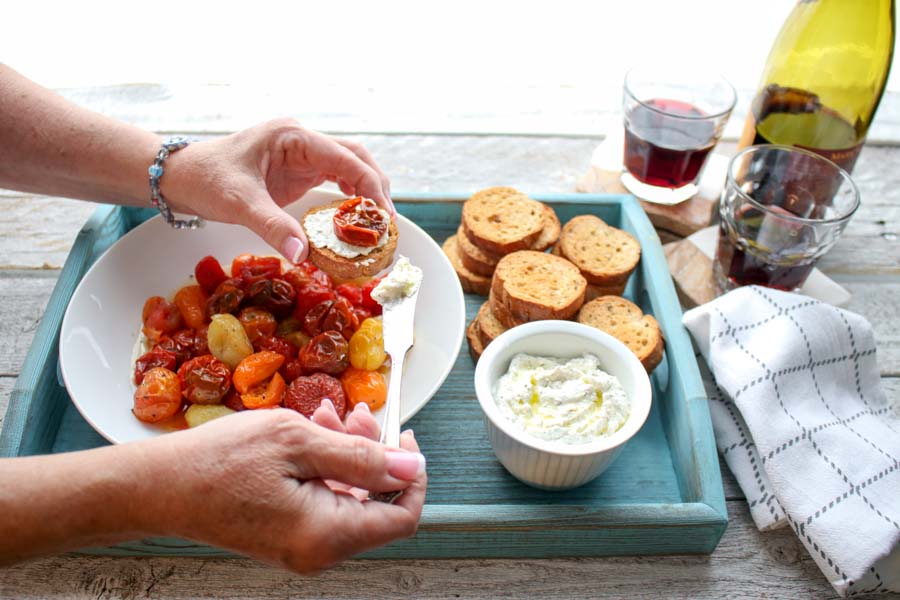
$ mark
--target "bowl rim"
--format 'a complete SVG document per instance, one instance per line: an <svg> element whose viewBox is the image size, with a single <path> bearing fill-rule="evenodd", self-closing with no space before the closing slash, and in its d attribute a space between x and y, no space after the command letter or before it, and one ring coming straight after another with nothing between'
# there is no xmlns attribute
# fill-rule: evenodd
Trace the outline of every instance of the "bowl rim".
<svg viewBox="0 0 900 600"><path fill-rule="evenodd" d="M486 347L476 366L474 379L476 395L483 413L491 423L509 437L528 447L548 454L560 456L588 456L610 451L624 444L640 431L649 415L652 404L652 389L648 374L634 353L618 339L598 329L576 322L557 320L547 320L527 323L510 329L500 335ZM624 358L626 363L637 375L637 387L634 397L629 398L632 404L630 414L624 425L612 435L593 442L581 444L570 444L538 438L522 430L502 415L494 400L492 388L494 382L488 380L489 367L496 361L498 356L514 343L524 338L547 333L562 333L587 339L603 349L593 353L602 358L602 352L610 352ZM547 356L564 356L551 353Z"/></svg>

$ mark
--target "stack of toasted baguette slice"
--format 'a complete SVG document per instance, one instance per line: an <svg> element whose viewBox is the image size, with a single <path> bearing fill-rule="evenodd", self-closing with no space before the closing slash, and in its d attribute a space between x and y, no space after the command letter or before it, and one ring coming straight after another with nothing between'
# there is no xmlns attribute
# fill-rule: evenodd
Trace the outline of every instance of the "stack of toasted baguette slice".
<svg viewBox="0 0 900 600"><path fill-rule="evenodd" d="M463 207L461 224L456 234L446 240L443 248L455 269L464 291L487 296L490 292L491 278L497 265L506 254L521 250L545 251L556 243L561 229L560 223L553 209L510 187L492 187L478 192L466 201Z"/></svg>
<svg viewBox="0 0 900 600"><path fill-rule="evenodd" d="M476 361L487 345L508 329L531 321L553 319L574 319L609 333L627 345L637 356L649 373L658 365L663 355L664 341L658 324L652 316L643 314L640 308L622 297L629 277L640 261L641 250L636 238L593 215L575 216L563 228L552 208L508 187L495 187L476 193L464 204L462 222L456 234L445 240L444 249L455 269L465 291L489 296L466 330L470 354Z"/></svg>

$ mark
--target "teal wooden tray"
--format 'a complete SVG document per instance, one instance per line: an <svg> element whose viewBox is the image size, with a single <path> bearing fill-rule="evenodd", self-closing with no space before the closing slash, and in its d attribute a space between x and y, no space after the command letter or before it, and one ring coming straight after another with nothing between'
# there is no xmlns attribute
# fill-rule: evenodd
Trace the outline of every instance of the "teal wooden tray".
<svg viewBox="0 0 900 600"><path fill-rule="evenodd" d="M658 237L636 200L627 195L537 195L533 196L552 205L563 222L578 214L592 213L634 235L642 243L642 261L627 286L626 295L659 321L666 340L665 358L653 374L653 409L642 431L632 439L609 470L591 484L565 492L548 492L530 488L510 476L497 461L488 442L473 387L473 363L463 350L450 376L430 403L410 422L428 459L429 487L418 535L364 555L371 558L538 557L711 553L724 532L728 518L705 393L689 338L681 324L681 311ZM75 287L94 260L120 237L155 213L146 209L104 207L97 210L78 235L55 288L11 396L0 440L0 456L24 456L90 448L107 444L74 409L58 374L58 337L63 314ZM457 230L464 194L396 194L397 208L440 242ZM146 539L84 552L117 555L227 555L225 551L178 539ZM467 316L472 319L484 298L467 294Z"/></svg>

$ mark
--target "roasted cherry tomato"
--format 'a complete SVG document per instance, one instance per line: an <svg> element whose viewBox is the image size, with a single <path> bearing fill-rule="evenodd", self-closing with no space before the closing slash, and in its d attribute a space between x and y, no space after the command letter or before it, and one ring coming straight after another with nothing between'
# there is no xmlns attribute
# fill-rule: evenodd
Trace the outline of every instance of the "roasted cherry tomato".
<svg viewBox="0 0 900 600"><path fill-rule="evenodd" d="M183 395L189 402L196 404L216 404L221 402L231 385L231 375L226 364L211 355L205 355L187 361L179 368L178 373Z"/></svg>
<svg viewBox="0 0 900 600"><path fill-rule="evenodd" d="M254 409L275 407L281 403L285 392L286 385L284 380L278 372L275 372L267 382L264 382L254 387L241 395L241 399L244 406L249 409Z"/></svg>
<svg viewBox="0 0 900 600"><path fill-rule="evenodd" d="M203 355L210 354L207 341L208 325L204 325L195 330L187 329L180 331L173 335L172 339L182 351L187 353L185 360Z"/></svg>
<svg viewBox="0 0 900 600"><path fill-rule="evenodd" d="M234 387L239 393L243 394L267 380L280 368L285 361L285 357L278 353L270 351L263 351L252 354L241 361L234 370L232 379Z"/></svg>
<svg viewBox="0 0 900 600"><path fill-rule="evenodd" d="M238 281L234 279L227 279L220 284L209 298L207 302L207 313L210 317L215 314L226 314L233 313L237 311L245 294Z"/></svg>
<svg viewBox="0 0 900 600"><path fill-rule="evenodd" d="M352 245L366 247L374 247L388 230L389 220L378 208L376 203L372 200L360 197L356 197L343 202L338 208L333 219L335 235L338 239Z"/></svg>
<svg viewBox="0 0 900 600"><path fill-rule="evenodd" d="M207 315L207 295L199 285L193 285L181 288L176 294L174 298L174 302L187 326L195 329L201 327L208 322Z"/></svg>
<svg viewBox="0 0 900 600"><path fill-rule="evenodd" d="M341 421L345 417L347 404L346 399L341 382L337 379L324 373L316 373L312 375L298 377L292 381L285 392L283 400L285 407L297 411L309 418L321 404L322 400L326 398L330 399L334 405L337 413Z"/></svg>
<svg viewBox="0 0 900 600"><path fill-rule="evenodd" d="M348 401L351 408L361 402L366 403L371 411L377 410L383 406L387 397L387 387L384 377L377 371L361 370L350 366L341 377L341 382Z"/></svg>
<svg viewBox="0 0 900 600"><path fill-rule="evenodd" d="M284 356L285 361L294 360L297 356L299 348L288 341L277 336L264 336L257 339L253 344L254 352L270 351L275 352Z"/></svg>
<svg viewBox="0 0 900 600"><path fill-rule="evenodd" d="M312 338L309 343L299 354L300 363L306 372L322 372L334 375L339 374L345 370L349 364L348 351L348 344L341 334L335 331L326 331Z"/></svg>
<svg viewBox="0 0 900 600"><path fill-rule="evenodd" d="M376 370L385 362L386 355L383 345L383 337L382 322L378 319L371 318L365 320L351 338L349 344L349 358L353 367L364 370Z"/></svg>
<svg viewBox="0 0 900 600"><path fill-rule="evenodd" d="M241 411L246 410L241 398L241 395L232 387L222 400L222 405L223 405L235 411Z"/></svg>
<svg viewBox="0 0 900 600"><path fill-rule="evenodd" d="M328 312L322 324L322 329L327 331L330 330L337 331L342 334L345 339L349 340L359 326L359 320L353 312L350 302L345 297L339 297L335 301Z"/></svg>
<svg viewBox="0 0 900 600"><path fill-rule="evenodd" d="M298 291L293 316L302 321L311 308L325 301L334 301L336 298L334 291L315 282L311 282Z"/></svg>
<svg viewBox="0 0 900 600"><path fill-rule="evenodd" d="M155 296L150 298L145 302L142 313L143 331L147 338L154 342L162 335L174 333L183 327L182 317L177 307L160 296Z"/></svg>
<svg viewBox="0 0 900 600"><path fill-rule="evenodd" d="M362 297L362 301L361 306L371 312L374 317L382 314L382 306L377 301L372 298L371 294L374 289L380 282L382 278L372 279L361 287Z"/></svg>
<svg viewBox="0 0 900 600"><path fill-rule="evenodd" d="M195 278L197 282L207 294L212 294L219 285L228 278L217 259L212 256L206 256L199 261L195 267Z"/></svg>
<svg viewBox="0 0 900 600"><path fill-rule="evenodd" d="M249 307L241 310L238 316L238 318L246 332L248 337L252 343L262 336L268 336L274 334L277 327L277 322L272 313L257 307Z"/></svg>
<svg viewBox="0 0 900 600"><path fill-rule="evenodd" d="M193 340L186 340L180 331L171 336L161 336L151 350L159 350L168 352L174 355L176 362L176 368L186 361L193 357ZM186 332L192 330L182 330Z"/></svg>
<svg viewBox="0 0 900 600"><path fill-rule="evenodd" d="M306 334L310 336L316 336L324 331L324 322L334 303L334 300L327 300L318 304L309 310L305 315L303 329Z"/></svg>
<svg viewBox="0 0 900 600"><path fill-rule="evenodd" d="M298 377L304 374L303 368L298 358L285 363L279 371L286 382L290 383L291 382Z"/></svg>
<svg viewBox="0 0 900 600"><path fill-rule="evenodd" d="M134 383L140 385L144 378L145 374L153 368L162 367L172 371L176 369L177 358L175 354L157 346L137 359L135 364Z"/></svg>
<svg viewBox="0 0 900 600"><path fill-rule="evenodd" d="M280 277L281 273L281 259L272 256L264 257L255 256L250 254L241 254L233 260L231 269L233 278L238 278L248 285L260 280Z"/></svg>
<svg viewBox="0 0 900 600"><path fill-rule="evenodd" d="M334 285L329 275L324 271L319 268L309 260L306 260L296 266L305 272L316 282L323 286L331 288Z"/></svg>
<svg viewBox="0 0 900 600"><path fill-rule="evenodd" d="M247 300L249 304L262 308L280 317L290 314L293 308L296 295L294 288L285 280L275 278L273 279L264 279L256 281L247 288Z"/></svg>
<svg viewBox="0 0 900 600"><path fill-rule="evenodd" d="M171 370L161 367L156 367L147 372L135 393L133 413L139 420L151 423L159 422L175 415L182 406L182 397L179 379Z"/></svg>
<svg viewBox="0 0 900 600"><path fill-rule="evenodd" d="M364 322L367 319L372 317L373 315L369 310L363 307L353 306L351 310L356 317L357 321L360 323Z"/></svg>
<svg viewBox="0 0 900 600"><path fill-rule="evenodd" d="M346 283L335 286L335 291L338 295L345 298L354 306L362 306L363 298L362 287L358 285L350 283Z"/></svg>

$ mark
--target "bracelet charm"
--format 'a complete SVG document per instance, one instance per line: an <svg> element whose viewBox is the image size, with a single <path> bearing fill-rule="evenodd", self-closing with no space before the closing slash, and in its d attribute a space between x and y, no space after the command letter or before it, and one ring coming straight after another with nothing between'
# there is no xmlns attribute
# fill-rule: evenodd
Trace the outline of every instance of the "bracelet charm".
<svg viewBox="0 0 900 600"><path fill-rule="evenodd" d="M190 142L186 137L176 136L168 139L163 143L153 163L148 169L151 200L152 205L158 209L163 217L169 225L176 229L196 229L204 224L200 217L192 217L186 220L176 218L168 206L165 198L160 190L160 180L165 171L164 163L170 154L186 147Z"/></svg>

